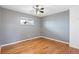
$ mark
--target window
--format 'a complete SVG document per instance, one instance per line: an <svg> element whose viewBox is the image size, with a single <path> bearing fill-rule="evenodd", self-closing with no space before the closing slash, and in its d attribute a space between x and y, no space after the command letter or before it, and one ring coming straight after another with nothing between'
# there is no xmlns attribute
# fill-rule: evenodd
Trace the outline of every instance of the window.
<svg viewBox="0 0 79 59"><path fill-rule="evenodd" d="M25 25L34 25L34 20L30 18L22 17L20 21L20 24Z"/></svg>

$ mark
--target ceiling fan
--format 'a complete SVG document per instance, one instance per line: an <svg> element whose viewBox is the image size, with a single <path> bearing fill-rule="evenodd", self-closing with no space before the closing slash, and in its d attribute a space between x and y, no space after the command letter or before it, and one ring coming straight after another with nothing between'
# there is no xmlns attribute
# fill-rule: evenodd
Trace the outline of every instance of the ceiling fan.
<svg viewBox="0 0 79 59"><path fill-rule="evenodd" d="M44 8L39 6L40 5L36 5L32 8L34 8L36 12L36 14L40 13L44 13Z"/></svg>

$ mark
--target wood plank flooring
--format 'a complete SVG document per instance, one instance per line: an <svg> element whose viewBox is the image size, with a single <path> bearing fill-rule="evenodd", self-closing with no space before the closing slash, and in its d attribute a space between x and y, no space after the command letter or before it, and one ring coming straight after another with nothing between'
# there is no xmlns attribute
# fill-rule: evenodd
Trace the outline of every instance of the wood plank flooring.
<svg viewBox="0 0 79 59"><path fill-rule="evenodd" d="M68 44L66 44L58 42L51 40L50 40L43 38L38 38L36 39L30 40L20 43L12 45L6 46L1 49L1 53L4 54L68 54L79 53L79 50L71 48L70 48Z"/></svg>

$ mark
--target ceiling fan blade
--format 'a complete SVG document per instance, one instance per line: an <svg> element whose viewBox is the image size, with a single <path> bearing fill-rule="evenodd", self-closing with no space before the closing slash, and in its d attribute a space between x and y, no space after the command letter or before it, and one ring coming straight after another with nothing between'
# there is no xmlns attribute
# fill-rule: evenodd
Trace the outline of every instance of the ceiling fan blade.
<svg viewBox="0 0 79 59"><path fill-rule="evenodd" d="M44 10L44 8L39 9L42 10Z"/></svg>
<svg viewBox="0 0 79 59"><path fill-rule="evenodd" d="M42 13L44 13L44 11L39 11Z"/></svg>

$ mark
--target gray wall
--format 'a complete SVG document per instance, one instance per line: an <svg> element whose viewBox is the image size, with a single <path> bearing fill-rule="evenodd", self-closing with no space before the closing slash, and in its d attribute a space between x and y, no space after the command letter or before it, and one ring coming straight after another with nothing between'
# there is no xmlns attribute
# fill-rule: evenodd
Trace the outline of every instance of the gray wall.
<svg viewBox="0 0 79 59"><path fill-rule="evenodd" d="M0 45L1 45L14 42L18 41L29 38L36 37L40 35L40 22L39 18L36 17L31 15L21 13L9 10L8 9L0 8L1 9L3 10L1 11L0 12L2 12L2 14L3 18L1 19L0 20L2 24L0 27L2 27L2 31L0 30L2 33L1 35L4 37L1 38L0 36ZM20 24L20 20L22 16L29 18L32 18L33 19L35 24L33 25L22 25ZM1 18L1 17L0 16L0 18Z"/></svg>
<svg viewBox="0 0 79 59"><path fill-rule="evenodd" d="M2 40L2 26L1 19L2 21L2 16L1 7L0 9L0 43Z"/></svg>
<svg viewBox="0 0 79 59"><path fill-rule="evenodd" d="M62 12L51 15L46 17L42 18L41 23L42 21L42 30L41 35L51 38L52 38L64 41L69 42L69 11L67 11L69 10Z"/></svg>
<svg viewBox="0 0 79 59"><path fill-rule="evenodd" d="M1 8L0 10L0 38L1 36Z"/></svg>
<svg viewBox="0 0 79 59"><path fill-rule="evenodd" d="M69 40L69 11L66 11L62 12L52 15L42 18L40 18L30 15L14 11L6 9L0 7L0 45L4 45L5 44L14 42L30 38L40 36L41 35L42 37L42 35L50 38L54 38L60 40L62 40L68 42ZM20 20L22 16L29 18L32 18L33 19L35 24L33 25L22 25L20 24Z"/></svg>

